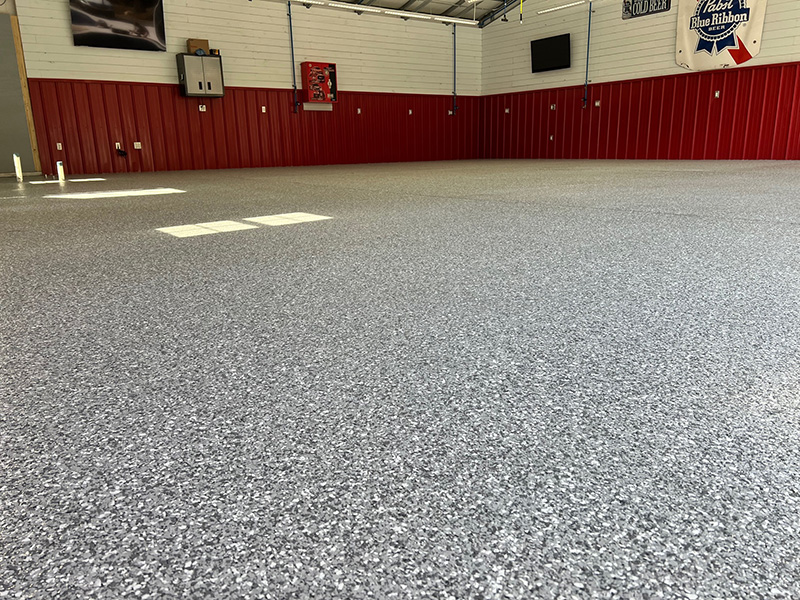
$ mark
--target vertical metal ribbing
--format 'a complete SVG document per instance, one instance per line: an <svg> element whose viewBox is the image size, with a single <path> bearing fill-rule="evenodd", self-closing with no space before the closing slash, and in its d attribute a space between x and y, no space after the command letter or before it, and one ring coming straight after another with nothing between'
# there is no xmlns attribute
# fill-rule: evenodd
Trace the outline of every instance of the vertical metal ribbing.
<svg viewBox="0 0 800 600"><path fill-rule="evenodd" d="M293 108L293 112L297 114L299 104L298 99L296 75L295 55L294 51L293 38L292 13L291 6L291 1L287 1L288 12L287 13L288 17L290 41L293 88L293 95L294 101Z"/></svg>

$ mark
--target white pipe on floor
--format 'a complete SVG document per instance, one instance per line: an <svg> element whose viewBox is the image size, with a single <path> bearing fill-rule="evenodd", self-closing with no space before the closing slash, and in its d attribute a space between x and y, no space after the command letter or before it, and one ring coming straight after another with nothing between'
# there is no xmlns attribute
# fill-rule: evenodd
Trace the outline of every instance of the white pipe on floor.
<svg viewBox="0 0 800 600"><path fill-rule="evenodd" d="M23 174L20 157L18 154L13 154L14 166L15 166L16 178L18 182L23 182Z"/></svg>
<svg viewBox="0 0 800 600"><path fill-rule="evenodd" d="M65 180L65 173L62 161L58 161L56 164L57 166L58 178L60 182L64 182Z"/></svg>

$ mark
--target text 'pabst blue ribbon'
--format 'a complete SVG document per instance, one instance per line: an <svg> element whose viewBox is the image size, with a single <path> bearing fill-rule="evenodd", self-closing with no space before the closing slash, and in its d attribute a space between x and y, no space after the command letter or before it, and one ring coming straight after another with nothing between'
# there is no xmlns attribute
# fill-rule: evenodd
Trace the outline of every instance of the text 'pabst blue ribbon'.
<svg viewBox="0 0 800 600"><path fill-rule="evenodd" d="M750 13L746 0L700 0L690 23L690 29L696 32L699 37L696 53L703 51L709 54L717 54L729 47L737 47L736 31L739 25L748 22Z"/></svg>

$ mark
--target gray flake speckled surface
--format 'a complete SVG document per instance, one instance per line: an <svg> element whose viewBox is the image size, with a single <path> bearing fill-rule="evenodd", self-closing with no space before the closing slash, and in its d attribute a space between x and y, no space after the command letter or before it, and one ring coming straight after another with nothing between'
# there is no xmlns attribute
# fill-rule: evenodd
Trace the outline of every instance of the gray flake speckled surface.
<svg viewBox="0 0 800 600"><path fill-rule="evenodd" d="M117 175L104 182L66 184L65 192L175 187L187 194L87 200L43 199L59 186L0 185L0 598L539 599L634 598L800 598L800 169L796 163L476 161L472 162ZM155 228L300 211L330 216L331 220L176 239Z"/></svg>

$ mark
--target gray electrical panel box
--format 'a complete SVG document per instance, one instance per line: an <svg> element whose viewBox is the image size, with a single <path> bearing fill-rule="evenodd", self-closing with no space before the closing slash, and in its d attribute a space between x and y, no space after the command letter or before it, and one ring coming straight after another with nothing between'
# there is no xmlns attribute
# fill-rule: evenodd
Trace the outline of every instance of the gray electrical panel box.
<svg viewBox="0 0 800 600"><path fill-rule="evenodd" d="M183 95L191 97L224 97L224 86L221 57L209 55L178 54L177 59L179 79Z"/></svg>

